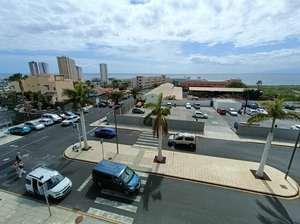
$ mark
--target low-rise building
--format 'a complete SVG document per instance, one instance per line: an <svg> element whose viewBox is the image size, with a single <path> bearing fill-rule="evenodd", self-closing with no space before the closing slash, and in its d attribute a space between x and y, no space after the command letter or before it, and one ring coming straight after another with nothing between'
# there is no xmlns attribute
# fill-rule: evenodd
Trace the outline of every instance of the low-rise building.
<svg viewBox="0 0 300 224"><path fill-rule="evenodd" d="M163 75L159 76L151 76L147 77L143 76L136 76L136 78L132 78L131 83L132 83L132 87L134 88L136 87L142 89L152 88L156 85L154 84L159 84L169 83L167 82L171 83L171 79L167 77L165 76L167 75Z"/></svg>

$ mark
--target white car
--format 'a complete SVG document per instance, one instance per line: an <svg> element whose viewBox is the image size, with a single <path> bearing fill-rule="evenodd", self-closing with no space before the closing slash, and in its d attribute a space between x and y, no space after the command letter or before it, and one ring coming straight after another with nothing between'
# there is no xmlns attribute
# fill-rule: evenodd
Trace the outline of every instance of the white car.
<svg viewBox="0 0 300 224"><path fill-rule="evenodd" d="M238 112L233 108L228 108L227 110L227 114L228 113L232 116L238 116Z"/></svg>
<svg viewBox="0 0 300 224"><path fill-rule="evenodd" d="M192 116L192 117L197 118L202 118L207 119L208 117L208 115L200 111L195 111Z"/></svg>
<svg viewBox="0 0 300 224"><path fill-rule="evenodd" d="M247 114L251 116L255 114L256 112L257 114L257 111L253 109L247 109L246 111L246 115Z"/></svg>
<svg viewBox="0 0 300 224"><path fill-rule="evenodd" d="M44 118L38 121L38 122L46 126L52 125L54 123L52 119L46 118Z"/></svg>
<svg viewBox="0 0 300 224"><path fill-rule="evenodd" d="M191 109L191 107L192 107L190 103L188 103L190 102L186 103L185 107L187 108L185 109Z"/></svg>
<svg viewBox="0 0 300 224"><path fill-rule="evenodd" d="M40 123L36 121L26 121L24 124L25 127L28 127L32 130L40 130L46 127L45 126L45 125Z"/></svg>
<svg viewBox="0 0 300 224"><path fill-rule="evenodd" d="M296 130L300 130L300 125L296 124L293 125L289 128Z"/></svg>
<svg viewBox="0 0 300 224"><path fill-rule="evenodd" d="M77 115L72 115L74 116L70 116L61 122L62 127L63 126L72 125L74 123L78 122L80 119L81 118Z"/></svg>
<svg viewBox="0 0 300 224"><path fill-rule="evenodd" d="M256 109L257 113L262 113L267 115L268 113L265 109L261 108L258 108Z"/></svg>

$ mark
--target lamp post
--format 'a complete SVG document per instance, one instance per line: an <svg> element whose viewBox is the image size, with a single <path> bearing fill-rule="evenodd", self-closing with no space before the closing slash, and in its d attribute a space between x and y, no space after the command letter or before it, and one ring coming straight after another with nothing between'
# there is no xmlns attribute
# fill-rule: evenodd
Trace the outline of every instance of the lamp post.
<svg viewBox="0 0 300 224"><path fill-rule="evenodd" d="M115 104L114 111L114 115L115 123L116 137L117 152L118 155L119 153L118 142L118 138L117 125L116 112L116 108L115 110L116 105Z"/></svg>
<svg viewBox="0 0 300 224"><path fill-rule="evenodd" d="M291 158L288 166L287 171L285 175L285 180L287 178L291 165L296 151L297 147L300 137L300 130L299 130L297 139L295 144Z"/></svg>
<svg viewBox="0 0 300 224"><path fill-rule="evenodd" d="M96 101L98 110L99 120L99 125L100 123L100 113L99 106L100 100L98 96L96 99Z"/></svg>

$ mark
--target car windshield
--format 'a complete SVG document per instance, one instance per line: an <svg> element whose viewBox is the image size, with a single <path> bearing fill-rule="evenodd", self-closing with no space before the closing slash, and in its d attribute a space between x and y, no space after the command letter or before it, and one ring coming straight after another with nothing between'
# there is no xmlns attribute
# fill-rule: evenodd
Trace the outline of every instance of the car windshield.
<svg viewBox="0 0 300 224"><path fill-rule="evenodd" d="M47 179L48 189L51 189L58 185L64 178L64 176L59 173L57 173L57 174L53 176L48 180Z"/></svg>
<svg viewBox="0 0 300 224"><path fill-rule="evenodd" d="M129 183L133 177L134 175L134 171L128 167L126 167L126 168L122 174L121 173L120 179L122 179L124 183Z"/></svg>
<svg viewBox="0 0 300 224"><path fill-rule="evenodd" d="M37 122L32 122L32 125L39 125L39 123Z"/></svg>

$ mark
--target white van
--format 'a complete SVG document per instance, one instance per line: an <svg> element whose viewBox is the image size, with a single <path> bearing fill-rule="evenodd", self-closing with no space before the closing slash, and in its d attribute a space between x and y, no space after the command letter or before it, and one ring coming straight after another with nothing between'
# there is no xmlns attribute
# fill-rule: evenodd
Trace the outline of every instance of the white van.
<svg viewBox="0 0 300 224"><path fill-rule="evenodd" d="M46 114L42 114L41 118L48 118L53 120L53 122L61 122L62 120L62 118L56 114L52 114L48 113Z"/></svg>
<svg viewBox="0 0 300 224"><path fill-rule="evenodd" d="M187 145L191 148L195 148L196 147L196 143L197 139L195 134L187 133L178 133L174 135L170 135L168 139L168 144L169 146L174 144L177 145Z"/></svg>
<svg viewBox="0 0 300 224"><path fill-rule="evenodd" d="M48 197L54 199L59 199L65 197L72 189L72 183L70 179L64 176L57 171L51 169L46 167L40 166L35 169L26 176L25 185L26 189L29 193L34 194L36 193L41 195L45 195L44 190L48 191L47 192Z"/></svg>

